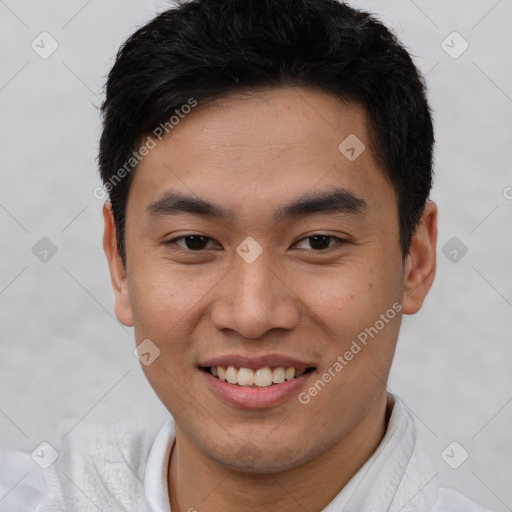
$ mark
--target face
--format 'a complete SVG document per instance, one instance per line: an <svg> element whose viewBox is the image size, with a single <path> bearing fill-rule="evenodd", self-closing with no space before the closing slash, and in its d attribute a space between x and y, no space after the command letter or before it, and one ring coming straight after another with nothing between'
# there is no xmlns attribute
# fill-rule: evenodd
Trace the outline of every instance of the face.
<svg viewBox="0 0 512 512"><path fill-rule="evenodd" d="M117 317L124 325L134 325L137 344L150 339L151 354L161 352L151 364L142 366L148 381L176 421L177 432L204 456L229 468L270 473L299 466L342 442L383 396L403 313L416 313L430 286L435 266L435 210L431 204L411 248L411 252L403 265L399 241L397 197L372 154L365 111L355 103L345 103L326 93L303 88L285 88L242 95L232 95L193 110L140 162L132 182L126 210L126 275L116 252L111 212L105 207L105 244L115 292ZM222 369L232 365L228 380L257 383L250 386L221 381Z"/></svg>

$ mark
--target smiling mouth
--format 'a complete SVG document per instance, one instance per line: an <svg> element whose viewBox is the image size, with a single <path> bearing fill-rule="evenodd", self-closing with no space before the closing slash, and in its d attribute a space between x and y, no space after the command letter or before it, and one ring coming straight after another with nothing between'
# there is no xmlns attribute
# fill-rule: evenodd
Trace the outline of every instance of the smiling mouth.
<svg viewBox="0 0 512 512"><path fill-rule="evenodd" d="M254 370L250 368L231 366L222 366L200 367L201 370L224 382L242 387L261 388L278 385L284 382L296 379L315 370L314 366L303 369L298 369L294 367L265 367Z"/></svg>

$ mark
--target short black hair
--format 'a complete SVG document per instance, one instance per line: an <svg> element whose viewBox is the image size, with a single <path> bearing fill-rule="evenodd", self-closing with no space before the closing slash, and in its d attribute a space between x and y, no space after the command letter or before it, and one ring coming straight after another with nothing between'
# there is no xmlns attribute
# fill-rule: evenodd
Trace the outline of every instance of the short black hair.
<svg viewBox="0 0 512 512"><path fill-rule="evenodd" d="M161 127L172 128L169 120L193 102L203 104L234 92L249 92L254 89L293 86L309 87L336 94L341 99L355 101L363 105L370 118L371 148L397 196L401 247L404 261L432 186L434 136L430 108L427 101L425 83L407 51L394 34L372 15L335 0L179 0L176 4L136 31L120 48L106 83L106 96L101 108L103 123L98 159L101 177L110 199L117 235L117 248L125 267L125 214L130 184L140 156L138 152L143 138Z"/></svg>

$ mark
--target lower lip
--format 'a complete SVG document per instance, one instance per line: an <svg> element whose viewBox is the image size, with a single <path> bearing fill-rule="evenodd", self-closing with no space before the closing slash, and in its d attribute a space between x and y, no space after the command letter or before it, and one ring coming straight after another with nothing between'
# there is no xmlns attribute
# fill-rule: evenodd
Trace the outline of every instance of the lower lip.
<svg viewBox="0 0 512 512"><path fill-rule="evenodd" d="M272 407L280 404L285 401L295 393L297 393L307 380L315 371L308 372L299 377L293 379L279 384L274 384L270 386L261 388L251 388L228 383L213 376L208 371L200 370L210 388L217 395L226 402L237 407L249 409L255 409Z"/></svg>

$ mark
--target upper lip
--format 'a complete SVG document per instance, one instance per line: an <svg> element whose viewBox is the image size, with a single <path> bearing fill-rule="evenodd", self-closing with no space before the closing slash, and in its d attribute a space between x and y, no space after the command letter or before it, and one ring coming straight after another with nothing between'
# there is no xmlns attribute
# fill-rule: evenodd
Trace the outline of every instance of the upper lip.
<svg viewBox="0 0 512 512"><path fill-rule="evenodd" d="M297 369L305 369L316 366L309 362L302 361L292 357L276 354L269 354L256 357L247 356L236 354L229 354L205 359L198 363L199 367L231 366L255 369L266 367L284 367L286 368L293 367Z"/></svg>

